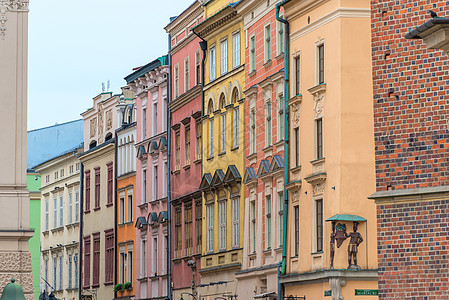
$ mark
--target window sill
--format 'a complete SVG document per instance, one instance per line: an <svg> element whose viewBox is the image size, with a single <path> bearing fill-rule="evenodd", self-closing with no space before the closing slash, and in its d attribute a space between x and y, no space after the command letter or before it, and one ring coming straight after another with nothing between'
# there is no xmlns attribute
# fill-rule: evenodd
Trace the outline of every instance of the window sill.
<svg viewBox="0 0 449 300"><path fill-rule="evenodd" d="M288 170L292 172L299 171L301 169L301 165L299 165L294 167L290 169Z"/></svg>
<svg viewBox="0 0 449 300"><path fill-rule="evenodd" d="M143 203L137 206L141 209L146 209L148 207L148 203Z"/></svg>
<svg viewBox="0 0 449 300"><path fill-rule="evenodd" d="M225 151L223 152L222 152L218 155L219 157L225 155L226 153L226 151Z"/></svg>
<svg viewBox="0 0 449 300"><path fill-rule="evenodd" d="M207 158L207 161L213 160L214 158L214 156L210 156L212 157Z"/></svg>
<svg viewBox="0 0 449 300"><path fill-rule="evenodd" d="M257 72L258 71L254 70L252 71L247 75L250 77L252 77L256 75Z"/></svg>
<svg viewBox="0 0 449 300"><path fill-rule="evenodd" d="M274 142L274 146L278 148L285 145L285 141L283 140L284 139L280 140L275 143Z"/></svg>
<svg viewBox="0 0 449 300"><path fill-rule="evenodd" d="M90 287L95 288L99 288L100 286L100 284L92 284L92 286ZM105 284L106 284L106 283L105 282Z"/></svg>
<svg viewBox="0 0 449 300"><path fill-rule="evenodd" d="M325 252L322 250L314 252L311 253L312 256L317 256L322 254Z"/></svg>
<svg viewBox="0 0 449 300"><path fill-rule="evenodd" d="M193 163L195 164L197 164L201 163L201 158L196 159Z"/></svg>
<svg viewBox="0 0 449 300"><path fill-rule="evenodd" d="M79 289L74 287L73 288L71 287L72 288L67 288L66 291L70 292L71 291L75 291Z"/></svg>
<svg viewBox="0 0 449 300"><path fill-rule="evenodd" d="M113 206L113 203L108 203L107 202L106 207L110 207Z"/></svg>
<svg viewBox="0 0 449 300"><path fill-rule="evenodd" d="M266 61L263 65L266 69L267 68L271 66L272 62L272 60L270 59Z"/></svg>
<svg viewBox="0 0 449 300"><path fill-rule="evenodd" d="M109 282L104 282L104 286L108 286L113 284L113 281L107 281Z"/></svg>
<svg viewBox="0 0 449 300"><path fill-rule="evenodd" d="M187 164L184 166L183 167L184 170L186 170L190 169L190 164L191 163Z"/></svg>
<svg viewBox="0 0 449 300"><path fill-rule="evenodd" d="M251 161L251 160L256 159L257 159L257 152L255 152L251 154L246 157L247 159Z"/></svg>
<svg viewBox="0 0 449 300"><path fill-rule="evenodd" d="M64 226L62 226L55 228L51 229L51 232L54 233L61 231L64 231Z"/></svg>
<svg viewBox="0 0 449 300"><path fill-rule="evenodd" d="M232 147L231 151L234 151L239 149L239 146L237 146L233 148Z"/></svg>
<svg viewBox="0 0 449 300"><path fill-rule="evenodd" d="M96 207L93 209L93 211L97 211L101 209L100 207Z"/></svg>
<svg viewBox="0 0 449 300"><path fill-rule="evenodd" d="M125 223L120 223L116 225L119 227L124 227L125 225Z"/></svg>
<svg viewBox="0 0 449 300"><path fill-rule="evenodd" d="M275 59L278 60L283 59L285 55L284 52L282 52L276 56Z"/></svg>
<svg viewBox="0 0 449 300"><path fill-rule="evenodd" d="M87 214L91 213L90 212L90 210L86 210L82 213Z"/></svg>
<svg viewBox="0 0 449 300"><path fill-rule="evenodd" d="M180 169L177 169L172 172L173 175L177 175L180 174Z"/></svg>

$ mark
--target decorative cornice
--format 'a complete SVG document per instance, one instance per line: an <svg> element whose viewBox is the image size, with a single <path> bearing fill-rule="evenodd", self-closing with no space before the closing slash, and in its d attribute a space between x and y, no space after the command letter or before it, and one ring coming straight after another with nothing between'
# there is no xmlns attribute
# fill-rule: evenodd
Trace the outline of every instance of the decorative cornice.
<svg viewBox="0 0 449 300"><path fill-rule="evenodd" d="M197 85L181 95L168 104L169 109L173 112L177 110L181 107L185 105L193 100L197 97L201 95L201 84L197 84Z"/></svg>
<svg viewBox="0 0 449 300"><path fill-rule="evenodd" d="M6 14L6 12L28 12L29 10L29 1L27 0L0 0L0 35L2 39L3 40L5 36L7 27L6 26L7 19Z"/></svg>
<svg viewBox="0 0 449 300"><path fill-rule="evenodd" d="M204 38L218 29L221 29L232 21L237 18L237 11L233 7L229 6L224 9L197 26L194 30L203 38Z"/></svg>

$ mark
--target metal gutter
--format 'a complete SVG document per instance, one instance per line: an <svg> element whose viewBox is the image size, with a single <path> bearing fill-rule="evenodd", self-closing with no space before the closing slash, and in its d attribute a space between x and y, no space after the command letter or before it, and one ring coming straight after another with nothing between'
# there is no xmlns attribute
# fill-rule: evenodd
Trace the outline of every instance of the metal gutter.
<svg viewBox="0 0 449 300"><path fill-rule="evenodd" d="M79 207L80 205L79 212L80 216L79 223L80 223L79 228L79 256L78 260L79 264L78 271L79 269L78 280L78 299L82 299L82 284L83 264L82 266L83 260L83 222L84 210L83 206L84 202L84 166L82 162L80 160L80 198Z"/></svg>
<svg viewBox="0 0 449 300"><path fill-rule="evenodd" d="M172 249L171 240L172 226L171 207L171 196L170 192L171 182L170 178L171 152L171 126L170 128L171 120L171 113L168 105L171 101L171 69L172 65L171 58L171 36L169 33L168 38L168 52L167 57L169 66L168 71L169 73L167 77L167 113L167 122L166 126L167 130L167 139L168 143L167 152L167 168L166 172L167 180L167 212L168 216L167 225L168 226L167 231L168 236L167 247L167 272L168 278L167 282L168 288L168 299L172 299L172 288L171 281L172 283L171 264L171 247Z"/></svg>
<svg viewBox="0 0 449 300"><path fill-rule="evenodd" d="M280 273L285 275L286 269L286 253L287 247L286 247L288 223L288 194L286 186L288 182L289 178L289 123L288 121L289 117L288 104L287 100L289 99L289 76L290 72L289 65L289 24L287 20L280 17L279 15L280 7L291 1L289 0L285 0L275 5L276 16L276 20L284 24L285 29L284 32L284 49L285 53L284 58L284 105L285 115L284 138L285 142L284 151L284 210L283 215L284 215L282 255L282 260L280 263ZM279 274L278 276L278 295L279 299L283 299L284 294L284 290L279 281Z"/></svg>

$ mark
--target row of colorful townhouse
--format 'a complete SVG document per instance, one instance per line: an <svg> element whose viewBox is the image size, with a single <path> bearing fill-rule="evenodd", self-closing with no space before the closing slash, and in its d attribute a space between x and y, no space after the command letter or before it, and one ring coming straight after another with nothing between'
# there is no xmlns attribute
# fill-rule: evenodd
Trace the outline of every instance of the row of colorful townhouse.
<svg viewBox="0 0 449 300"><path fill-rule="evenodd" d="M416 187L421 179L415 178L413 186L406 187L397 175L385 172L385 163L396 164L394 153L385 151L386 132L393 129L378 122L393 122L394 108L381 101L387 81L391 85L388 96L404 93L385 77L379 61L389 59L388 55L371 55L377 41L381 23L390 19L387 6L367 0L352 1L248 0L237 1L211 0L194 2L164 28L169 36L169 53L133 70L126 78L121 94L103 93L93 99L93 107L82 114L84 122L84 145L36 167L42 176L41 227L41 290L52 290L58 298L101 299L352 299L356 296L375 297L395 286L385 284L395 276L390 264L397 263L392 247L394 240L378 246L378 229L384 237L393 234L391 221L406 204L394 204L394 200L415 202L423 194L443 193L442 187L416 192L417 197L407 201L407 189ZM401 157L408 160L417 153L414 147ZM391 36L391 40L414 44L401 36ZM379 205L376 219L376 201Z"/></svg>

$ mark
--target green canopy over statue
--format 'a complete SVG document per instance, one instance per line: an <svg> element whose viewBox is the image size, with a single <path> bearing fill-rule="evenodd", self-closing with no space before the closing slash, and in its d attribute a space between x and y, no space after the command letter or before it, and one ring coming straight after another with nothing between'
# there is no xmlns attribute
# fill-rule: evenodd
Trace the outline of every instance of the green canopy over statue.
<svg viewBox="0 0 449 300"><path fill-rule="evenodd" d="M25 298L24 293L22 288L19 284L15 283L15 279L11 279L11 283L8 283L3 290L0 300L25 300Z"/></svg>

